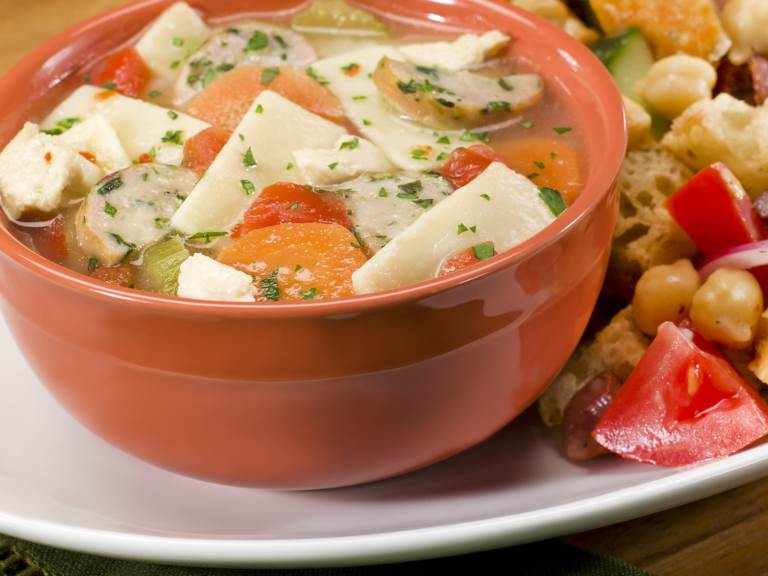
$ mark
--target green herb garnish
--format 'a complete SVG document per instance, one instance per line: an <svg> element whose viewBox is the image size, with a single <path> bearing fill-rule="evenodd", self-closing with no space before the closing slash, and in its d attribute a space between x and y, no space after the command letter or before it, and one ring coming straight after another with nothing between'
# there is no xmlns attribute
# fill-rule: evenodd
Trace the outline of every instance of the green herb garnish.
<svg viewBox="0 0 768 576"><path fill-rule="evenodd" d="M569 132L573 129L570 127L556 127L552 129L558 134L564 134Z"/></svg>
<svg viewBox="0 0 768 576"><path fill-rule="evenodd" d="M252 168L257 166L257 162L254 158L253 153L251 147L248 147L247 151L243 155L242 161L244 166L247 168Z"/></svg>
<svg viewBox="0 0 768 576"><path fill-rule="evenodd" d="M279 271L276 268L268 277L259 281L259 285L265 298L270 301L277 301L280 299L281 291L279 287L277 276Z"/></svg>
<svg viewBox="0 0 768 576"><path fill-rule="evenodd" d="M266 86L275 80L280 74L280 69L276 67L271 67L263 70L261 74L261 84Z"/></svg>
<svg viewBox="0 0 768 576"><path fill-rule="evenodd" d="M212 238L215 238L227 236L228 233L224 231L205 231L203 232L199 232L187 237L187 241L196 242L202 240L206 244L210 243Z"/></svg>
<svg viewBox="0 0 768 576"><path fill-rule="evenodd" d="M105 202L104 212L110 216L110 217L114 217L116 214L118 210L112 205L108 202Z"/></svg>
<svg viewBox="0 0 768 576"><path fill-rule="evenodd" d="M306 291L301 292L301 296L303 300L311 300L315 299L318 293L317 289L313 287Z"/></svg>
<svg viewBox="0 0 768 576"><path fill-rule="evenodd" d="M247 51L255 51L260 50L266 48L269 44L269 40L267 36L264 32L258 30L253 32L244 50Z"/></svg>
<svg viewBox="0 0 768 576"><path fill-rule="evenodd" d="M540 187L540 196L547 205L554 216L558 216L567 209L567 205L561 193L556 189L545 187Z"/></svg>
<svg viewBox="0 0 768 576"><path fill-rule="evenodd" d="M97 190L97 194L103 196L108 194L118 189L123 185L122 177L123 176L119 175L101 185Z"/></svg>
<svg viewBox="0 0 768 576"><path fill-rule="evenodd" d="M342 150L347 149L352 150L358 148L360 143L359 138L354 137L350 140L346 141L341 144L339 149Z"/></svg>
<svg viewBox="0 0 768 576"><path fill-rule="evenodd" d="M249 196L254 194L256 190L254 185L252 181L245 179L244 179L240 181L240 183L242 188L246 193Z"/></svg>
<svg viewBox="0 0 768 576"><path fill-rule="evenodd" d="M177 130L173 131L169 130L164 135L161 140L164 143L169 143L177 145L183 145L183 130Z"/></svg>
<svg viewBox="0 0 768 576"><path fill-rule="evenodd" d="M472 247L473 256L477 259L481 261L491 258L495 255L495 248L493 242L485 242Z"/></svg>

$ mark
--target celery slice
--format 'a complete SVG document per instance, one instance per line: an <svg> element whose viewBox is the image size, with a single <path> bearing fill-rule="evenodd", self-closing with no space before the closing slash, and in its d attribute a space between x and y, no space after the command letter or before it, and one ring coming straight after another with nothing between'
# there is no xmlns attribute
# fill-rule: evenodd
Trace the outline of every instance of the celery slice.
<svg viewBox="0 0 768 576"><path fill-rule="evenodd" d="M301 32L311 32L333 34L350 34L364 36L377 36L386 34L388 30L387 25L370 12L350 6L343 0L314 0L308 8L295 16L292 23L294 29Z"/></svg>
<svg viewBox="0 0 768 576"><path fill-rule="evenodd" d="M153 245L145 250L142 263L139 268L138 281L138 287L142 290L168 295L176 295L178 284L178 279L180 266L190 255L180 238L172 238Z"/></svg>

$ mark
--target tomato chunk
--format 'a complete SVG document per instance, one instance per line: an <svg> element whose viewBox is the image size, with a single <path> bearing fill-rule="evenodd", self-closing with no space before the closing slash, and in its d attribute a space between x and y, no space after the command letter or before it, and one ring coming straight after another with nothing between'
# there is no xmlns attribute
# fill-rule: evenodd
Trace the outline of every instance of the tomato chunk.
<svg viewBox="0 0 768 576"><path fill-rule="evenodd" d="M669 198L666 205L673 218L690 237L705 256L710 257L725 249L757 241L766 238L766 230L749 197L733 173L723 163L715 163L703 169L695 175Z"/></svg>
<svg viewBox="0 0 768 576"><path fill-rule="evenodd" d="M285 182L272 185L264 189L245 214L242 222L233 229L232 236L239 237L255 229L287 223L334 223L350 229L352 224L347 213L347 206L340 197L332 193L317 193L307 186Z"/></svg>
<svg viewBox="0 0 768 576"><path fill-rule="evenodd" d="M135 283L135 267L127 264L111 267L100 267L92 272L91 277L111 285L130 288L134 287Z"/></svg>
<svg viewBox="0 0 768 576"><path fill-rule="evenodd" d="M690 331L666 322L659 327L657 336L601 418L592 434L594 439L606 449L628 459L665 466L682 466L728 455L749 445L768 434L768 406L757 393L727 361L706 344L701 346Z"/></svg>
<svg viewBox="0 0 768 576"><path fill-rule="evenodd" d="M229 132L217 127L211 127L200 132L186 141L184 148L183 166L199 172L203 172L208 169L228 140L230 136Z"/></svg>
<svg viewBox="0 0 768 576"><path fill-rule="evenodd" d="M352 273L365 263L366 257L353 234L348 230L336 224L308 223L288 223L253 230L220 253L218 261L243 271L255 277L258 290L257 301L308 301L319 299L336 298L353 295Z"/></svg>
<svg viewBox="0 0 768 576"><path fill-rule="evenodd" d="M151 72L135 48L130 47L119 51L106 60L99 71L92 77L95 85L106 85L127 96L137 98L143 94L151 78Z"/></svg>
<svg viewBox="0 0 768 576"><path fill-rule="evenodd" d="M446 259L441 265L437 274L438 277L458 271L478 263L495 255L496 251L492 242L484 242L456 254Z"/></svg>
<svg viewBox="0 0 768 576"><path fill-rule="evenodd" d="M451 153L441 169L441 174L452 183L454 187L459 188L464 186L473 180L483 172L489 165L495 161L504 161L490 146L482 144L477 144L467 148L461 147L456 149Z"/></svg>
<svg viewBox="0 0 768 576"><path fill-rule="evenodd" d="M272 90L311 112L338 123L344 123L344 110L338 98L329 90L302 72L287 67L279 68L279 74L264 76L265 69L257 67L242 67L228 72L220 77L198 94L189 102L187 111L192 115L222 129L233 132L249 109L255 98L265 90Z"/></svg>

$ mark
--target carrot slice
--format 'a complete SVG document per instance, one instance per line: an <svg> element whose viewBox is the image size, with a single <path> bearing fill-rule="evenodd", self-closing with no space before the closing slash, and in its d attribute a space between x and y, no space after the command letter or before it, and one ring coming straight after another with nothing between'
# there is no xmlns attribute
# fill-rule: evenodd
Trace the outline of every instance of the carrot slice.
<svg viewBox="0 0 768 576"><path fill-rule="evenodd" d="M567 143L549 138L536 137L525 139L494 142L494 149L510 168L530 178L537 186L553 188L559 190L569 205L575 200L583 186L579 157L575 149Z"/></svg>
<svg viewBox="0 0 768 576"><path fill-rule="evenodd" d="M268 88L310 111L338 123L344 123L344 110L338 98L329 90L302 72L289 68L279 68L279 73L275 75L274 70L257 67L240 67L222 75L192 99L188 105L187 110L190 114L222 129L233 132L257 96ZM265 70L272 71L265 75Z"/></svg>
<svg viewBox="0 0 768 576"><path fill-rule="evenodd" d="M347 206L341 198L331 192L319 193L304 185L282 182L270 186L264 189L245 214L242 223L235 227L232 233L232 237L239 237L255 229L286 223L306 223L313 222L338 224L350 229L352 224L347 213Z"/></svg>
<svg viewBox="0 0 768 576"><path fill-rule="evenodd" d="M92 272L91 277L111 285L123 287L133 287L135 283L135 277L134 275L135 267L127 264L113 267L100 267Z"/></svg>
<svg viewBox="0 0 768 576"><path fill-rule="evenodd" d="M230 133L220 128L214 126L198 133L186 141L184 148L183 166L198 172L203 172L208 169L215 159L230 137Z"/></svg>
<svg viewBox="0 0 768 576"><path fill-rule="evenodd" d="M106 60L99 71L93 77L94 85L104 85L129 97L138 98L143 94L151 78L151 71L135 48L127 48L114 54Z"/></svg>
<svg viewBox="0 0 768 576"><path fill-rule="evenodd" d="M287 223L253 230L220 253L219 261L254 276L258 288L257 301L294 301L336 298L353 295L352 273L366 262L366 258L354 235L347 229L337 224L309 223Z"/></svg>

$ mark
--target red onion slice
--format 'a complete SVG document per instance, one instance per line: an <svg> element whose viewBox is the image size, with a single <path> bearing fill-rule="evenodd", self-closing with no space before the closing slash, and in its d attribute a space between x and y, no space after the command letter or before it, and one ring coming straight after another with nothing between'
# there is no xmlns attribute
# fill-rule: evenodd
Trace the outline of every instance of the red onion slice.
<svg viewBox="0 0 768 576"><path fill-rule="evenodd" d="M715 271L720 268L732 268L748 270L762 266L768 265L768 240L762 240L762 241L741 245L722 251L709 259L699 268L699 272L703 281Z"/></svg>

